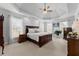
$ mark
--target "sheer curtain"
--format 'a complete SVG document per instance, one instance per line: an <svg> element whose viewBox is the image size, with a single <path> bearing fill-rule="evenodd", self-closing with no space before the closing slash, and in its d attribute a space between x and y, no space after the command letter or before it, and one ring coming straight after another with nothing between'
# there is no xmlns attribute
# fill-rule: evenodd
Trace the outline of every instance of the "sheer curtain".
<svg viewBox="0 0 79 59"><path fill-rule="evenodd" d="M20 34L23 34L23 19L16 17L12 16L11 19L11 38L12 40L10 41L14 41L14 39L18 38Z"/></svg>

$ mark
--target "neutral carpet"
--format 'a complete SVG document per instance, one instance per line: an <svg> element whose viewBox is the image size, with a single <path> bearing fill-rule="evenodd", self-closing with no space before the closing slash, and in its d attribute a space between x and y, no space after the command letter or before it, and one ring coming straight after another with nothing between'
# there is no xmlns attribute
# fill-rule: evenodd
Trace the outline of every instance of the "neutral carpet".
<svg viewBox="0 0 79 59"><path fill-rule="evenodd" d="M52 41L51 41L42 47L40 48L36 45L33 43L28 41L20 44L18 43L16 43L8 45L5 46L4 54L2 56L66 56L67 54L67 41L63 39L59 38L53 38ZM1 52L0 53L1 56ZM0 50L1 51L1 48Z"/></svg>

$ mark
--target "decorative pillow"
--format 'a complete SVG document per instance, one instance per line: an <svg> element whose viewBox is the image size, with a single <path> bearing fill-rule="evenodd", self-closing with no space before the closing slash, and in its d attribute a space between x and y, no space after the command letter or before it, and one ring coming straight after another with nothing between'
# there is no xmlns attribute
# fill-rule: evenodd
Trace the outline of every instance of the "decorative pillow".
<svg viewBox="0 0 79 59"><path fill-rule="evenodd" d="M40 30L35 28L33 29L29 29L29 33L38 33L39 31Z"/></svg>
<svg viewBox="0 0 79 59"><path fill-rule="evenodd" d="M36 31L33 29L29 29L29 33L34 33Z"/></svg>
<svg viewBox="0 0 79 59"><path fill-rule="evenodd" d="M34 29L36 34L37 33L39 32L39 29Z"/></svg>

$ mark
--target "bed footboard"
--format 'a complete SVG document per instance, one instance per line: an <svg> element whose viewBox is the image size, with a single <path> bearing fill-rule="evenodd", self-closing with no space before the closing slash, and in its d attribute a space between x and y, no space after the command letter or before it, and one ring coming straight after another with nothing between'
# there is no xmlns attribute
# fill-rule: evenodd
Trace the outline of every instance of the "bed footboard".
<svg viewBox="0 0 79 59"><path fill-rule="evenodd" d="M52 34L47 34L49 35L40 36L39 39L39 43L38 41L39 47L41 47L47 43L52 40Z"/></svg>

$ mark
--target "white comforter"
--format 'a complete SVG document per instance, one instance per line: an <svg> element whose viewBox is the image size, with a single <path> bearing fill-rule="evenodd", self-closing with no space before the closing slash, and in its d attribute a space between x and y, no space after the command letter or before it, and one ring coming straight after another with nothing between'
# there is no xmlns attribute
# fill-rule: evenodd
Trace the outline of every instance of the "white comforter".
<svg viewBox="0 0 79 59"><path fill-rule="evenodd" d="M37 41L38 43L39 39L39 36L48 35L46 34L51 34L53 33L45 32L40 32L38 33L28 33L27 36L32 39Z"/></svg>

